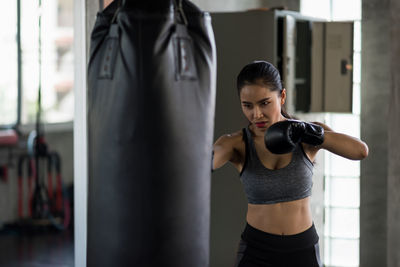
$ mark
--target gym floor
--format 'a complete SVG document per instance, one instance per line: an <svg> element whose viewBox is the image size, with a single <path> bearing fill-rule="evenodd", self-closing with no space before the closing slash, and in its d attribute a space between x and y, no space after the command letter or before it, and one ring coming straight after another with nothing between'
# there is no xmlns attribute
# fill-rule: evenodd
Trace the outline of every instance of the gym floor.
<svg viewBox="0 0 400 267"><path fill-rule="evenodd" d="M52 266L63 267L70 267L74 266L74 251L73 230L68 230L63 232L53 231L48 231L41 233L22 234L15 231L4 231L0 232L0 266L9 267L48 267Z"/></svg>

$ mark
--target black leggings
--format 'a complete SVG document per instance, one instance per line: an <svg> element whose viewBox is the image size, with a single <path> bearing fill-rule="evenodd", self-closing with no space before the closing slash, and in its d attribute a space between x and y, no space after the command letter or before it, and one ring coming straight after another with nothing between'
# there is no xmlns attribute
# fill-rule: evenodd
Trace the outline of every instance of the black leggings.
<svg viewBox="0 0 400 267"><path fill-rule="evenodd" d="M235 267L318 267L322 267L319 254L319 247L318 242L319 238L315 228L314 224L308 229L301 233L293 235L278 235L264 232L253 227L247 224L241 238L239 245Z"/></svg>

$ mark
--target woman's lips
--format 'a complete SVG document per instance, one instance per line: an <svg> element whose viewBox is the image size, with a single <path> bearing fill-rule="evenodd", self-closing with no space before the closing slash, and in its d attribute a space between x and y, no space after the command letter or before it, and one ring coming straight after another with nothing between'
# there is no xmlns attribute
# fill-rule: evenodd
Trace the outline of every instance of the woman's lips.
<svg viewBox="0 0 400 267"><path fill-rule="evenodd" d="M264 128L266 126L266 122L256 122L255 125L259 128Z"/></svg>

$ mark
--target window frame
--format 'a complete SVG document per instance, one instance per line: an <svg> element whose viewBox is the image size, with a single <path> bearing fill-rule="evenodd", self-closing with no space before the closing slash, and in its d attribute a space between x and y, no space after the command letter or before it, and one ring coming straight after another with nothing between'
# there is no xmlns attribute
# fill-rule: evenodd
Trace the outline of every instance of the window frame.
<svg viewBox="0 0 400 267"><path fill-rule="evenodd" d="M17 115L15 123L5 124L0 124L0 130L5 129L17 129L23 134L28 133L36 128L36 123L22 123L22 100L23 96L22 79L22 65L23 67L22 58L21 21L22 18L21 11L22 6L21 3L22 0L16 0L17 10L16 8L17 16L17 22L16 20L17 27L16 38L17 60L17 103L16 107L17 111L16 113ZM46 122L40 121L46 131L51 132L68 131L72 131L74 122L73 118L72 120L63 122Z"/></svg>

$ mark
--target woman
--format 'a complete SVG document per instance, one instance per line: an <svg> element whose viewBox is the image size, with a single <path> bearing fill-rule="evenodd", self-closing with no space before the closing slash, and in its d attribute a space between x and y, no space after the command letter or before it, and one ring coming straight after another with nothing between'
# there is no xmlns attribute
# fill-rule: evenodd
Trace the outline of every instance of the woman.
<svg viewBox="0 0 400 267"><path fill-rule="evenodd" d="M346 158L359 161L368 155L368 146L359 139L340 133L335 132L323 123L315 122L311 124L292 120L283 108L286 98L286 90L283 88L278 70L270 63L263 61L256 61L245 66L238 75L237 86L243 113L249 121L248 127L234 133L221 136L214 144L213 170L219 168L229 161L234 165L239 172L248 199L247 224L242 234L237 255L236 267L255 266L299 266L303 267L322 266L319 256L318 236L313 223L310 207L313 163L317 153L321 148ZM312 132L306 133L311 139L304 136L293 137L297 140L279 140L270 138L272 130L285 132L286 127L297 127L298 123L302 124L303 129L299 135L304 135L304 129ZM292 152L279 151L279 147L284 147L288 141L293 145ZM273 147L276 151L272 152L266 147ZM266 134L267 130L274 124L270 131ZM281 138L294 138L286 136Z"/></svg>

